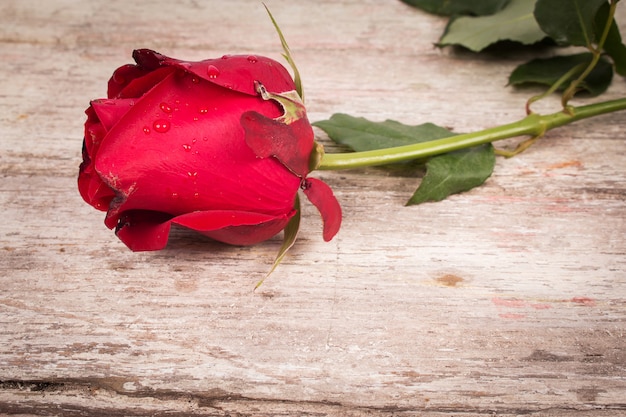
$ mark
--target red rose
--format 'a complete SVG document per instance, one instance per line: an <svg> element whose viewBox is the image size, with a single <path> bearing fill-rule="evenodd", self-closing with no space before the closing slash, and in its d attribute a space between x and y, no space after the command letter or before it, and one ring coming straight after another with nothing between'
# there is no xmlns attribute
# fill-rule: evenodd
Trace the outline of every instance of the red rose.
<svg viewBox="0 0 626 417"><path fill-rule="evenodd" d="M324 240L330 240L337 232L341 222L341 210L329 187L320 180L307 177L314 147L314 135L292 79L286 69L276 61L260 56L230 56L197 62L184 62L144 49L133 52L136 65L125 65L115 71L108 85L108 99L93 100L88 108L78 186L83 199L96 208L107 212L105 222L131 250L159 250L166 245L172 223L196 230L216 240L237 245L253 244L268 239L283 230L296 212L294 206L298 190L302 189L312 203L319 209L324 221Z"/></svg>

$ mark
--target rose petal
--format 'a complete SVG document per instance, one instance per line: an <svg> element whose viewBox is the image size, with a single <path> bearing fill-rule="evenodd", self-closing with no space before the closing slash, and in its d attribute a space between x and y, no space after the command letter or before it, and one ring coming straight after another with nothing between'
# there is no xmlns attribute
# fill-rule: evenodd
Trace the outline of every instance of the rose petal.
<svg viewBox="0 0 626 417"><path fill-rule="evenodd" d="M268 90L274 93L280 93L295 90L295 85L288 71L278 62L264 56L240 55L226 55L222 58L205 60L197 62L191 62L174 59L147 49L134 50L133 56L138 64L143 67L155 69L161 66L172 66L195 74L198 78L206 80L220 86L250 95L257 95L253 81L261 81Z"/></svg>
<svg viewBox="0 0 626 417"><path fill-rule="evenodd" d="M116 235L127 247L133 251L150 251L163 249L167 243L171 226L171 216L164 213L144 210L126 212L116 228Z"/></svg>
<svg viewBox="0 0 626 417"><path fill-rule="evenodd" d="M329 241L336 235L340 228L342 219L342 213L341 208L330 187L320 180L313 178L306 178L305 183L304 192L310 202L316 206L322 217L323 223L323 237L325 241Z"/></svg>
<svg viewBox="0 0 626 417"><path fill-rule="evenodd" d="M248 111L241 116L241 123L246 133L245 138L246 142L259 158L266 158L272 156L276 158L290 170L303 179L309 172L309 157L313 148L314 133L307 119L300 119L288 125L252 111Z"/></svg>
<svg viewBox="0 0 626 417"><path fill-rule="evenodd" d="M91 105L99 120L107 131L111 129L128 111L135 103L135 99L102 99L100 100L92 100Z"/></svg>
<svg viewBox="0 0 626 417"><path fill-rule="evenodd" d="M167 243L171 224L177 224L202 233L216 240L233 245L251 245L268 239L280 232L286 225L295 212L279 216L272 216L248 212L222 211L210 211L194 212L175 217L164 213L145 210L136 210L123 213L116 229L117 236L133 251L149 251L163 249Z"/></svg>
<svg viewBox="0 0 626 417"><path fill-rule="evenodd" d="M97 209L105 211L108 207L110 202L114 198L114 193L103 181L95 170L91 156L96 154L103 138L106 132L94 109L90 106L85 112L88 117L85 126L85 134L82 153L83 161L80 165L79 169L78 186L81 197L89 204Z"/></svg>
<svg viewBox="0 0 626 417"><path fill-rule="evenodd" d="M106 134L105 130L97 116L95 111L91 105L85 112L87 119L84 126L83 154L91 156L96 155L99 147L103 138Z"/></svg>
<svg viewBox="0 0 626 417"><path fill-rule="evenodd" d="M116 70L108 82L107 97L110 98L114 98L131 82L135 79L144 76L151 71L136 65L128 64L120 67Z"/></svg>
<svg viewBox="0 0 626 417"><path fill-rule="evenodd" d="M195 212L176 217L172 222L191 229L198 231L215 240L234 245L252 245L269 239L284 229L295 213L294 209L290 213L278 216L273 216L250 212L218 211Z"/></svg>
<svg viewBox="0 0 626 417"><path fill-rule="evenodd" d="M139 98L150 90L159 83L170 75L175 72L175 69L170 67L163 67L148 73L144 76L135 79L128 83L115 97L118 98Z"/></svg>
<svg viewBox="0 0 626 417"><path fill-rule="evenodd" d="M109 207L110 202L115 196L114 192L103 182L98 174L93 170L93 166L86 162L85 162L80 166L78 181L78 186L81 197L89 204L99 210L106 211Z"/></svg>
<svg viewBox="0 0 626 417"><path fill-rule="evenodd" d="M155 51L148 49L143 48L141 49L137 49L133 51L132 56L135 61L139 67L152 71L160 67L165 60L169 59L169 58Z"/></svg>

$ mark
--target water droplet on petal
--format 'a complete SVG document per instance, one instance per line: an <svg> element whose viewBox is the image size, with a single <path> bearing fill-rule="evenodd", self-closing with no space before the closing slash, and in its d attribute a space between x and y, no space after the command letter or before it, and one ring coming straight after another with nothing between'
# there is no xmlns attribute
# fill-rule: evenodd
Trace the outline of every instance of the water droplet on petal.
<svg viewBox="0 0 626 417"><path fill-rule="evenodd" d="M161 110L166 113L171 113L172 111L172 109L167 103L163 102L159 106Z"/></svg>
<svg viewBox="0 0 626 417"><path fill-rule="evenodd" d="M212 65L209 65L207 69L207 73L209 78L213 79L217 78L220 74L220 70L216 67Z"/></svg>
<svg viewBox="0 0 626 417"><path fill-rule="evenodd" d="M194 193L194 197L195 199L199 198L199 193L197 192Z"/></svg>
<svg viewBox="0 0 626 417"><path fill-rule="evenodd" d="M191 83L198 84L200 82L199 78L195 77L192 77L191 81L193 82Z"/></svg>
<svg viewBox="0 0 626 417"><path fill-rule="evenodd" d="M258 60L258 58L254 55L249 55L247 58L248 61L252 63L256 63Z"/></svg>
<svg viewBox="0 0 626 417"><path fill-rule="evenodd" d="M197 121L200 119L197 117L193 117L193 121Z"/></svg>
<svg viewBox="0 0 626 417"><path fill-rule="evenodd" d="M153 123L153 127L156 132L163 133L168 132L171 126L169 121L162 119L158 119Z"/></svg>
<svg viewBox="0 0 626 417"><path fill-rule="evenodd" d="M204 108L201 108L199 111L199 113L204 114L208 113L208 109Z"/></svg>
<svg viewBox="0 0 626 417"><path fill-rule="evenodd" d="M225 60L229 58L231 56L228 55L224 55L220 58L224 60Z"/></svg>
<svg viewBox="0 0 626 417"><path fill-rule="evenodd" d="M151 131L149 127L148 126L144 126L143 128L143 132L146 134L150 134L150 130Z"/></svg>
<svg viewBox="0 0 626 417"><path fill-rule="evenodd" d="M191 145L187 144L183 144L182 147L183 147L185 151L189 152L191 149Z"/></svg>
<svg viewBox="0 0 626 417"><path fill-rule="evenodd" d="M197 179L198 174L199 173L195 171L193 172L189 172L187 173L189 178L192 179Z"/></svg>
<svg viewBox="0 0 626 417"><path fill-rule="evenodd" d="M203 137L202 140L206 142L207 140L208 142L208 137Z"/></svg>
<svg viewBox="0 0 626 417"><path fill-rule="evenodd" d="M171 194L171 196L172 198L177 199L178 197L178 193L174 192Z"/></svg>
<svg viewBox="0 0 626 417"><path fill-rule="evenodd" d="M196 137L195 139L194 137L192 140L192 143L196 143L197 141Z"/></svg>

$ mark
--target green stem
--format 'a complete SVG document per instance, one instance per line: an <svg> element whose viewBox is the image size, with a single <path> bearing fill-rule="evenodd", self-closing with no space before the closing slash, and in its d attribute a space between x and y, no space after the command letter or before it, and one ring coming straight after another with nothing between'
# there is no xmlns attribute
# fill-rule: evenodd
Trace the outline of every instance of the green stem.
<svg viewBox="0 0 626 417"><path fill-rule="evenodd" d="M608 18L600 39L595 48L590 44L586 46L592 54L592 59L588 66L579 76L576 80L574 80L564 92L562 96L562 104L564 108L566 107L568 102L573 98L579 86L593 70L597 64L601 56L603 48L612 24L618 0L611 0Z"/></svg>
<svg viewBox="0 0 626 417"><path fill-rule="evenodd" d="M526 135L538 136L554 128L599 115L618 111L626 110L626 97L616 100L603 102L577 107L568 107L567 110L547 115L531 114L521 120L508 124L471 133L458 135L421 143L391 148L359 152L324 154L318 170L332 170L349 169L383 165L412 160L421 159L440 154L504 139Z"/></svg>
<svg viewBox="0 0 626 417"><path fill-rule="evenodd" d="M535 102L547 97L555 92L558 88L585 68L585 64L582 63L575 66L568 71L562 76L547 90L543 93L539 95L534 96L529 99L526 104L526 111L528 115L532 113L530 106Z"/></svg>

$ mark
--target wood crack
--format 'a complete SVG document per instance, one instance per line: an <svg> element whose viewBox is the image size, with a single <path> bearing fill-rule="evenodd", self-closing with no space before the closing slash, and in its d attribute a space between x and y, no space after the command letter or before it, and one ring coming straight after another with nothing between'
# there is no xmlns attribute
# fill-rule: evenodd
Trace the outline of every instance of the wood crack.
<svg viewBox="0 0 626 417"><path fill-rule="evenodd" d="M157 411L174 417L183 416L230 417L251 415L260 416L288 416L292 415L323 416L345 415L374 417L379 416L413 416L416 411L425 416L478 416L482 415L489 416L537 416L542 415L567 416L585 415L592 410L600 416L607 416L619 411L626 411L626 403L597 406L577 407L570 406L542 408L500 407L476 408L463 405L434 407L368 406L330 401L298 401L282 399L254 398L217 389L200 392L187 392L145 388L137 390L124 389L125 384L132 381L122 378L100 378L78 379L69 378L45 380L0 380L0 413L15 414L49 415L55 410L62 410L63 416L76 417L95 415L105 417L140 416Z"/></svg>

